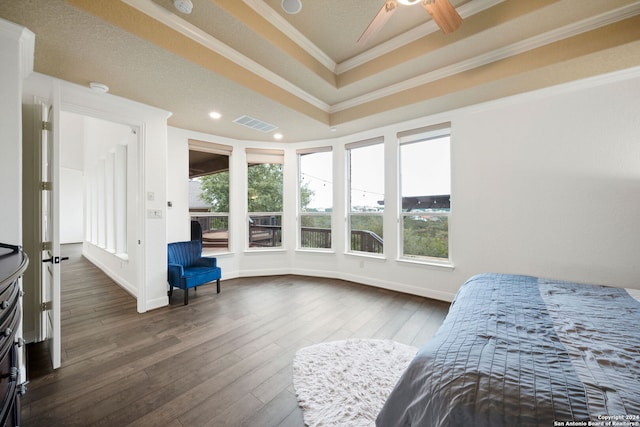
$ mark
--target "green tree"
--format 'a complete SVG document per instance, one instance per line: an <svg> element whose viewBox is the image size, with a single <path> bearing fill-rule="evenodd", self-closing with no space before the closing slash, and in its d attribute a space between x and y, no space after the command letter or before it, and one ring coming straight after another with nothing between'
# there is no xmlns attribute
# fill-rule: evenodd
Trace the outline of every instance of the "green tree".
<svg viewBox="0 0 640 427"><path fill-rule="evenodd" d="M211 207L208 209L212 212L229 212L229 171L225 171L209 175L200 178L201 184L201 190L200 199Z"/></svg>
<svg viewBox="0 0 640 427"><path fill-rule="evenodd" d="M283 209L283 172L282 165L278 164L257 164L248 166L248 173L247 177L248 187L248 212L281 212Z"/></svg>
<svg viewBox="0 0 640 427"><path fill-rule="evenodd" d="M282 164L257 164L248 167L248 212L281 212L283 208L283 181ZM229 212L229 173L227 171L201 177L201 200L209 205L212 212ZM302 207L307 207L314 193L305 183L301 188L300 194Z"/></svg>
<svg viewBox="0 0 640 427"><path fill-rule="evenodd" d="M407 217L404 221L404 246L403 251L405 255L421 256L441 258L448 258L448 218L433 218L426 220L422 218L415 218Z"/></svg>

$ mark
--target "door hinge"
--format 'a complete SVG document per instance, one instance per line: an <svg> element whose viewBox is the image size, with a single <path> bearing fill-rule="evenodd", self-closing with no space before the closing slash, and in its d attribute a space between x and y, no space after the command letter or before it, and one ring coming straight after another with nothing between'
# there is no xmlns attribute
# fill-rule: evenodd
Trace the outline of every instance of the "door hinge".
<svg viewBox="0 0 640 427"><path fill-rule="evenodd" d="M53 130L52 129L52 125L50 121L42 121L42 130L49 131Z"/></svg>
<svg viewBox="0 0 640 427"><path fill-rule="evenodd" d="M47 301L49 302L42 302L41 305L41 311L46 311L51 309L52 307L51 301Z"/></svg>
<svg viewBox="0 0 640 427"><path fill-rule="evenodd" d="M42 182L41 183L41 190L44 191L52 191L52 187L53 187L51 182L48 182L44 181Z"/></svg>

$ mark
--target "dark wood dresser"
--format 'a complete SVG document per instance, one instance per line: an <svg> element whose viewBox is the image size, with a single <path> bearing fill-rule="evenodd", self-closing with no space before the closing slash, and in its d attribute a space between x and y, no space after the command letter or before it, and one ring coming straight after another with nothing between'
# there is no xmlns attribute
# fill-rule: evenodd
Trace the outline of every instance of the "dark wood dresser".
<svg viewBox="0 0 640 427"><path fill-rule="evenodd" d="M0 398L1 402L0 413L0 426L15 426L19 425L20 410L19 397L23 392L23 386L19 385L20 377L20 369L18 365L18 352L17 347L22 340L16 336L21 320L21 313L20 300L21 292L18 280L26 269L28 264L28 257L19 247L0 243Z"/></svg>

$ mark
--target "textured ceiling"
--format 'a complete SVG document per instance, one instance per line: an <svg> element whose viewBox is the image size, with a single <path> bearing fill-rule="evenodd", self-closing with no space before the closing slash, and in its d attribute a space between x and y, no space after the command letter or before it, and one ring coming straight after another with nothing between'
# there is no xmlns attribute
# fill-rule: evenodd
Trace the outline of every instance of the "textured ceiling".
<svg viewBox="0 0 640 427"><path fill-rule="evenodd" d="M443 35L421 6L399 6L384 28L363 47L356 41L386 1L382 0L302 0L302 12L290 16L280 9L280 0L193 0L194 8L189 16L175 11L172 0L0 0L0 17L25 26L36 34L35 71L82 85L96 80L107 84L113 94L171 111L169 125L232 138L273 142L273 133L265 133L239 126L232 121L245 114L276 125L285 142L311 140L338 136L578 79L640 65L640 0L450 0L465 21L455 33ZM224 115L216 122L207 116L214 109Z"/></svg>

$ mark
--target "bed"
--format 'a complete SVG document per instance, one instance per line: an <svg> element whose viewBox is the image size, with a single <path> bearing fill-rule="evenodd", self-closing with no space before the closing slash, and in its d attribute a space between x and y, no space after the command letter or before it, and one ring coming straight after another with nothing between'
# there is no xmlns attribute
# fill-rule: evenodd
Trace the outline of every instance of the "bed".
<svg viewBox="0 0 640 427"><path fill-rule="evenodd" d="M460 288L442 325L435 336L420 349L389 396L376 420L377 427L414 426L566 426L609 425L640 426L640 302L631 292L621 288L556 281L527 276L496 274L482 274L471 278Z"/></svg>

